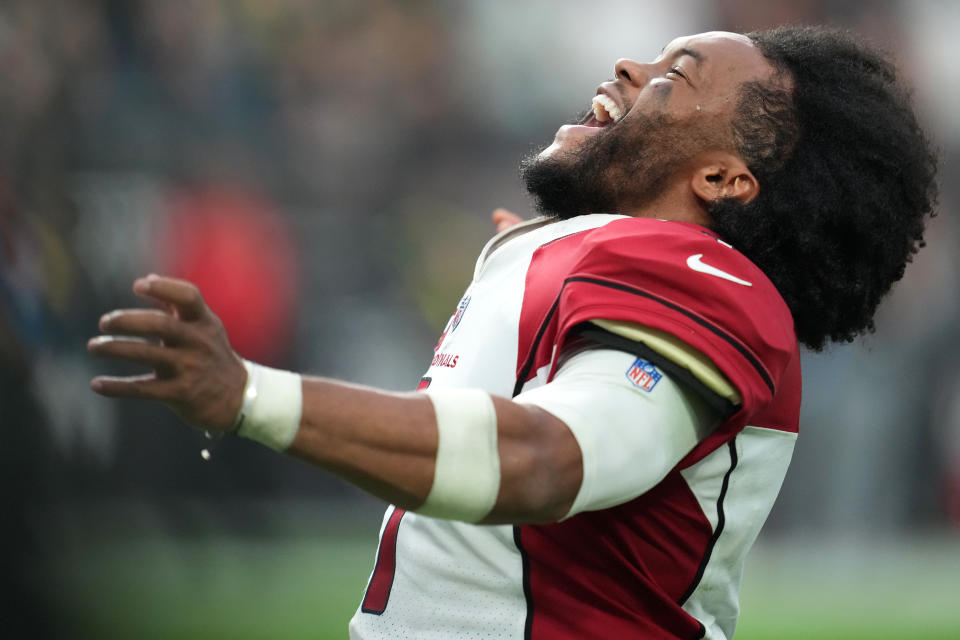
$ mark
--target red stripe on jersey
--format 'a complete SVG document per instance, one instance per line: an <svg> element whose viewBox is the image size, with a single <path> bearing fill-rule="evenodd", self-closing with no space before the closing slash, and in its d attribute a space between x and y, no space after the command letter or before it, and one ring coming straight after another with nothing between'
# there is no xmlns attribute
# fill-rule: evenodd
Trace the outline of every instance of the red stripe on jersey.
<svg viewBox="0 0 960 640"><path fill-rule="evenodd" d="M380 615L385 611L388 602L394 579L396 567L396 543L399 525L406 511L399 508L395 508L384 528L379 547L376 564L362 604L361 610L365 613Z"/></svg>
<svg viewBox="0 0 960 640"><path fill-rule="evenodd" d="M702 625L682 609L680 601L693 583L713 537L712 528L682 476L674 471L655 488L633 501L608 510L581 513L561 523L519 527L519 544L525 556L528 605L527 638L531 640L575 640L600 635L610 638L697 638L703 633Z"/></svg>
<svg viewBox="0 0 960 640"><path fill-rule="evenodd" d="M800 409L802 390L802 379L800 353L796 352L781 377L780 389L774 402L756 413L750 420L750 425L757 427L786 431L794 433L798 433L798 417Z"/></svg>

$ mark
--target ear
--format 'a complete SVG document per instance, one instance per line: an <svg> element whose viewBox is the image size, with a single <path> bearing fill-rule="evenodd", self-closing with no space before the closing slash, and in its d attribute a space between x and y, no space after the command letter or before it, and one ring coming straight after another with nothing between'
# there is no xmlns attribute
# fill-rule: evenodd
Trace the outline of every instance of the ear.
<svg viewBox="0 0 960 640"><path fill-rule="evenodd" d="M726 152L719 152L706 155L695 169L691 178L691 188L698 198L706 202L722 198L734 198L744 203L750 202L759 192L759 182L739 156Z"/></svg>

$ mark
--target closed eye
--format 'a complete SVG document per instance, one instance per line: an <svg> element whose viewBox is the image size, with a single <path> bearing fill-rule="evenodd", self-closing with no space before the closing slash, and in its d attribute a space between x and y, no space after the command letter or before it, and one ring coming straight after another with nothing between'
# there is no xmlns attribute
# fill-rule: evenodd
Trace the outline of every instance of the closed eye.
<svg viewBox="0 0 960 640"><path fill-rule="evenodd" d="M674 74L686 80L687 78L686 76L679 67L672 67L668 70L667 75Z"/></svg>

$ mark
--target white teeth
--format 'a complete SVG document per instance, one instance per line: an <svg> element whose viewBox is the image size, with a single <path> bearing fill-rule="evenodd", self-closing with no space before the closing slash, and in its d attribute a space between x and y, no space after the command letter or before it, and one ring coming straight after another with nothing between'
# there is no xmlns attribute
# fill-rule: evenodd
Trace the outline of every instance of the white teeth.
<svg viewBox="0 0 960 640"><path fill-rule="evenodd" d="M595 117L598 122L603 123L612 120L615 122L622 118L623 113L619 106L608 96L603 94L598 94L592 100L592 106Z"/></svg>

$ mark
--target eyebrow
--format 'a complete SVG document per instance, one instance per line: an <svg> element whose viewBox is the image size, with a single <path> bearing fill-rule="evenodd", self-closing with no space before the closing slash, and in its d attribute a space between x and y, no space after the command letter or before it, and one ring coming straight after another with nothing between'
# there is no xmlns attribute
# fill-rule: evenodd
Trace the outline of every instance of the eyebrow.
<svg viewBox="0 0 960 640"><path fill-rule="evenodd" d="M699 67L706 58L699 52L695 50L684 47L678 50L678 55L686 55L692 57L695 61Z"/></svg>
<svg viewBox="0 0 960 640"><path fill-rule="evenodd" d="M705 59L704 55L698 51L685 47L676 50L672 57L689 56L694 59L697 66L701 66ZM661 51L661 55L664 53L667 47L665 46Z"/></svg>

